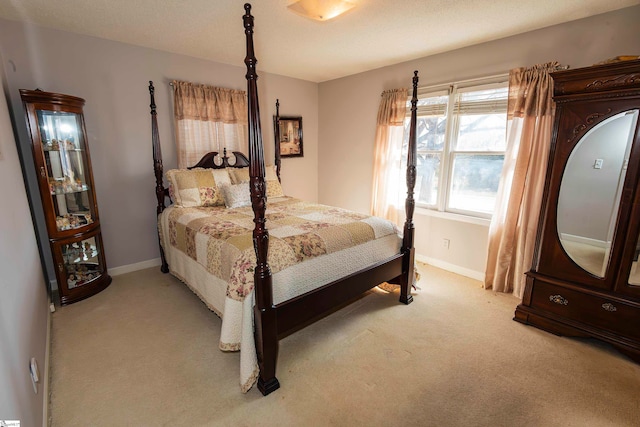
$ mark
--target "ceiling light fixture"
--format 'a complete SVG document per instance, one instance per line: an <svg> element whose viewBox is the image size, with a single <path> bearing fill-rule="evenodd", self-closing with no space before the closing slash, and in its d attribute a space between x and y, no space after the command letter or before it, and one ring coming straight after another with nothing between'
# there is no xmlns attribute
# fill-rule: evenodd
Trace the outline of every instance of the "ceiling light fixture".
<svg viewBox="0 0 640 427"><path fill-rule="evenodd" d="M340 0L300 0L288 6L291 11L308 18L320 21L326 21L334 18L344 13L353 8L355 4L348 1Z"/></svg>

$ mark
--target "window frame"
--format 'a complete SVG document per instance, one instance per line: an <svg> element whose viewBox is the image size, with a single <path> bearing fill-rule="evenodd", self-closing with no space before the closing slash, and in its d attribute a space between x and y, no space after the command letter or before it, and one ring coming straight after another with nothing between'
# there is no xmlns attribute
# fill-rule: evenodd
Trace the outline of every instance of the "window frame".
<svg viewBox="0 0 640 427"><path fill-rule="evenodd" d="M426 86L418 89L418 102L422 99L444 95L448 96L446 111L446 124L444 136L444 142L442 150L418 150L418 155L426 155L433 154L440 155L440 165L438 173L438 192L435 206L416 199L416 207L447 214L447 213L483 219L491 219L493 213L482 212L449 207L452 190L450 186L452 179L454 160L457 154L500 156L506 156L506 141L504 151L487 151L461 150L457 149L457 143L460 125L460 113L456 112L456 96L461 93L502 88L506 88L508 96L508 74L486 78L469 80L443 85ZM506 114L508 98L496 103L504 105L504 114ZM410 109L408 109L406 118L410 118ZM420 107L418 107L418 120L420 117ZM505 119L505 133L507 128L507 123Z"/></svg>

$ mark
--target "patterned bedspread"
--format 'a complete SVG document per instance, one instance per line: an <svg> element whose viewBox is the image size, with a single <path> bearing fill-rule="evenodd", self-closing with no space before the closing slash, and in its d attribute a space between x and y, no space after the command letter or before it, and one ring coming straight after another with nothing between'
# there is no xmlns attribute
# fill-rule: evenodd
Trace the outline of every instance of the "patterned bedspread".
<svg viewBox="0 0 640 427"><path fill-rule="evenodd" d="M268 261L274 274L298 263L398 233L395 226L386 220L333 207L311 203L288 197L280 197L269 201L266 212L267 226L270 235ZM256 261L252 238L253 224L253 210L249 207L230 209L219 207L198 207L173 209L168 217L169 231L165 241L205 267L208 272L228 283L227 297L241 302L253 289L253 274Z"/></svg>

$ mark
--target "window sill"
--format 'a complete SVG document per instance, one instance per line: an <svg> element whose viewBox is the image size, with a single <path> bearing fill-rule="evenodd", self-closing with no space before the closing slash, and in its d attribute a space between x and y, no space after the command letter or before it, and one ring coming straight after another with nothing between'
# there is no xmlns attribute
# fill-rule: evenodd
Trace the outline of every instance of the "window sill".
<svg viewBox="0 0 640 427"><path fill-rule="evenodd" d="M438 211L421 207L416 206L415 214L429 216L455 221L479 225L489 227L491 220L486 218L482 218L459 214L455 213Z"/></svg>

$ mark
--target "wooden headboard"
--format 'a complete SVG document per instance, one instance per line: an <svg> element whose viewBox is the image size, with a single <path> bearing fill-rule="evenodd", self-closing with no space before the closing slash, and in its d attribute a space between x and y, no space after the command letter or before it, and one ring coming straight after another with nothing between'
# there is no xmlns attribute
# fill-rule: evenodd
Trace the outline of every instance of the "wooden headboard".
<svg viewBox="0 0 640 427"><path fill-rule="evenodd" d="M230 164L226 149L225 147L219 163L216 163L216 158L220 156L218 152L210 152L204 155L200 161L193 166L187 168L189 169L198 168L205 168L222 169L230 167L240 168L249 166L249 161L243 153L236 151L232 152L235 157L235 162Z"/></svg>

